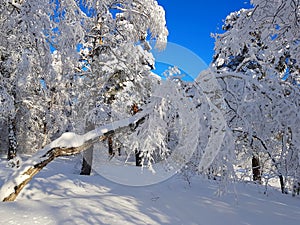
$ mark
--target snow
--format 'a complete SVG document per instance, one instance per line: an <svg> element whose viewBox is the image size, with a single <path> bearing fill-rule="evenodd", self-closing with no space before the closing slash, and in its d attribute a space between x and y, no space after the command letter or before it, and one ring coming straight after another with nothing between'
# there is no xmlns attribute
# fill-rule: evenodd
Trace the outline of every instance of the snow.
<svg viewBox="0 0 300 225"><path fill-rule="evenodd" d="M167 167L164 162L157 163L153 165L153 170L149 170L147 167L143 168L134 166L131 166L135 164L127 161L125 163L122 157L120 160L117 155L113 159L105 157L107 154L107 149L100 145L96 145L96 150L93 155L93 170L106 179L120 184L131 186L145 186L155 184L166 180L173 176L176 172L176 170L168 170L164 169Z"/></svg>
<svg viewBox="0 0 300 225"><path fill-rule="evenodd" d="M74 133L70 132L67 132L63 134L62 133L61 137L55 140L48 145L43 149L35 156L31 158L25 162L21 164L21 167L17 169L16 170L11 176L8 176L4 183L4 184L0 189L0 199L2 200L9 195L14 192L14 188L16 184L19 184L29 178L29 175L24 174L27 170L35 164L42 161L43 157L46 153L48 151L53 148L58 147L76 147L81 146L84 142L84 140L81 135L78 135ZM10 178L12 177L13 179Z"/></svg>
<svg viewBox="0 0 300 225"><path fill-rule="evenodd" d="M73 157L60 158L50 164L35 177L21 193L16 202L0 203L0 216L2 224L117 224L156 224L219 225L223 224L260 225L270 224L275 225L295 225L300 223L300 196L282 195L277 189L270 189L267 195L263 194L264 187L251 184L238 184L228 187L228 194L221 196L215 196L219 186L216 181L210 181L197 177L193 178L190 185L180 177L176 176L155 185L136 187L122 185L111 182L96 174L89 176L82 176L78 175L80 167L79 158ZM9 170L6 166L6 162L3 158L0 162L0 186Z"/></svg>
<svg viewBox="0 0 300 225"><path fill-rule="evenodd" d="M50 149L56 147L63 147L67 148L72 147L78 147L84 144L84 140L82 137L82 136L72 132L66 132L61 135L61 137L52 142L51 143L49 146Z"/></svg>

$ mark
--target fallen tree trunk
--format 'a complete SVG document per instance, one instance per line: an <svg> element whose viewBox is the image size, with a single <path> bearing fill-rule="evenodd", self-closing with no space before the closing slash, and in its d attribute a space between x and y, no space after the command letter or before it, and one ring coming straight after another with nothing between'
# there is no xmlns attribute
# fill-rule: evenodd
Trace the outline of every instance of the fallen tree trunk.
<svg viewBox="0 0 300 225"><path fill-rule="evenodd" d="M25 186L25 185L29 183L35 175L43 169L43 168L57 157L74 155L88 149L95 143L98 141L100 141L104 138L106 134L94 140L90 140L85 143L81 146L77 147L70 147L66 148L62 147L56 147L48 151L43 157L45 159L27 169L22 175L29 176L20 183L15 185L14 188L14 192L9 194L8 196L3 199L3 201L14 201L18 195Z"/></svg>
<svg viewBox="0 0 300 225"><path fill-rule="evenodd" d="M83 135L78 135L74 133L65 133L59 138L55 140L45 147L45 148L38 152L38 155L31 158L22 164L18 170L11 176L9 178L0 189L0 199L3 201L14 201L18 195L22 190L33 178L36 174L40 171L48 164L56 158L62 156L67 156L74 155L87 150L95 143L105 139L114 132L118 132L122 129L132 125L139 124L145 117L148 113L144 111L126 119L124 119L95 129Z"/></svg>

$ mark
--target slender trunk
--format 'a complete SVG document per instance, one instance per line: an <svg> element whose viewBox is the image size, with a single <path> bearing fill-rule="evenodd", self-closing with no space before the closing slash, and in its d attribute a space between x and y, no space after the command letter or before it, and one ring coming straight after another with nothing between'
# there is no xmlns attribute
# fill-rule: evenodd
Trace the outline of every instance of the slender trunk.
<svg viewBox="0 0 300 225"><path fill-rule="evenodd" d="M142 152L138 150L135 150L135 154L136 166L142 166L142 154L141 154ZM140 111L140 110L137 105L137 104L134 103L131 107L131 114L134 115Z"/></svg>
<svg viewBox="0 0 300 225"><path fill-rule="evenodd" d="M253 177L253 181L256 181L260 183L261 181L261 170L260 163L258 155L253 155L252 158L252 169Z"/></svg>
<svg viewBox="0 0 300 225"><path fill-rule="evenodd" d="M287 194L287 192L285 188L285 185L283 175L280 174L279 177L280 183L281 191L283 194Z"/></svg>
<svg viewBox="0 0 300 225"><path fill-rule="evenodd" d="M17 146L16 129L16 119L14 115L12 114L10 114L8 120L8 150L7 159L9 160L13 159L16 155L17 151Z"/></svg>
<svg viewBox="0 0 300 225"><path fill-rule="evenodd" d="M80 175L90 175L91 173L92 168L93 154L93 146L91 146L91 147L87 149L87 150L83 152L83 159L81 171Z"/></svg>
<svg viewBox="0 0 300 225"><path fill-rule="evenodd" d="M136 166L142 166L142 160L141 151L136 150L135 152Z"/></svg>
<svg viewBox="0 0 300 225"><path fill-rule="evenodd" d="M91 145L87 150L83 152L83 159L81 171L80 175L90 175L92 170L93 152L93 147L95 146ZM94 129L94 125L92 123L88 122L87 123L86 128L86 132L90 131Z"/></svg>
<svg viewBox="0 0 300 225"><path fill-rule="evenodd" d="M16 126L16 113L14 113L18 110L14 110L14 111L9 113L8 118L8 150L7 159L10 160L14 158L16 156L17 152L17 145ZM17 98L16 91L16 86L15 82L12 86L11 92L10 93L14 100L14 109L18 108L17 107L16 98Z"/></svg>
<svg viewBox="0 0 300 225"><path fill-rule="evenodd" d="M110 156L113 156L114 154L113 146L113 142L112 137L108 137L108 152Z"/></svg>

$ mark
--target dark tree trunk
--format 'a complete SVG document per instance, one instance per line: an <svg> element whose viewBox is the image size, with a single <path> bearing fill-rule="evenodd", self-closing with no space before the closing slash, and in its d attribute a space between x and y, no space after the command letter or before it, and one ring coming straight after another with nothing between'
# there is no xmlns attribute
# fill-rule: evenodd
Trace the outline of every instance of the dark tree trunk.
<svg viewBox="0 0 300 225"><path fill-rule="evenodd" d="M253 177L253 181L256 181L261 182L261 169L260 165L259 158L257 155L253 155L252 158L252 169Z"/></svg>
<svg viewBox="0 0 300 225"><path fill-rule="evenodd" d="M87 150L83 152L83 159L81 171L80 175L90 175L92 170L93 152L93 147L95 146L91 145ZM94 125L89 122L87 122L86 128L86 132L90 131L94 129Z"/></svg>
<svg viewBox="0 0 300 225"><path fill-rule="evenodd" d="M112 137L108 137L108 152L110 156L113 156L114 154L113 146L113 142Z"/></svg>
<svg viewBox="0 0 300 225"><path fill-rule="evenodd" d="M136 166L142 166L142 160L141 151L136 150L135 152Z"/></svg>
<svg viewBox="0 0 300 225"><path fill-rule="evenodd" d="M293 189L292 196L296 196L296 194L299 195L300 193L300 182L295 182L293 186Z"/></svg>
<svg viewBox="0 0 300 225"><path fill-rule="evenodd" d="M16 129L16 123L15 119L16 119L14 115L9 115L8 122L8 150L7 159L9 160L13 159L16 155L17 151L17 146Z"/></svg>
<svg viewBox="0 0 300 225"><path fill-rule="evenodd" d="M83 152L83 159L81 171L80 175L90 175L91 173L92 168L93 154L93 146L90 147L90 148Z"/></svg>
<svg viewBox="0 0 300 225"><path fill-rule="evenodd" d="M136 150L135 149L135 154L136 166L142 166L142 157L141 153L143 152ZM140 110L137 105L137 104L134 103L131 107L131 114L134 115L140 111Z"/></svg>
<svg viewBox="0 0 300 225"><path fill-rule="evenodd" d="M279 177L280 184L281 190L283 194L287 194L287 192L285 188L284 178L283 175L280 174Z"/></svg>

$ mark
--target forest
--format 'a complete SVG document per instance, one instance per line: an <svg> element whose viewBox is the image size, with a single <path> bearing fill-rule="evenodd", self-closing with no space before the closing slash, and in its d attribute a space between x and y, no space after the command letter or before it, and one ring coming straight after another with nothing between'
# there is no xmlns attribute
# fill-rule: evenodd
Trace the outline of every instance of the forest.
<svg viewBox="0 0 300 225"><path fill-rule="evenodd" d="M189 182L196 176L218 181L221 193L228 183L253 183L263 187L266 195L271 185L279 187L282 193L294 196L299 195L300 185L300 32L300 0L251 0L253 7L230 13L224 22L222 33L214 34L215 44L213 61L194 81L185 81L176 67L169 69L162 78L153 73L156 60L151 52L153 48L163 51L167 43L168 34L164 9L154 0L0 0L0 153L5 155L8 173L0 190L1 201L14 201L24 188L40 171L57 158L80 156L81 175L90 175L95 163L94 153L101 149L102 156L112 162L117 160L140 170L148 170L155 175L162 169L172 174L179 173Z"/></svg>

